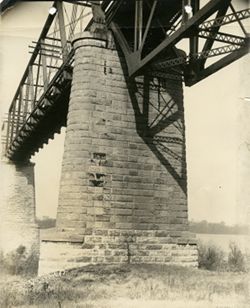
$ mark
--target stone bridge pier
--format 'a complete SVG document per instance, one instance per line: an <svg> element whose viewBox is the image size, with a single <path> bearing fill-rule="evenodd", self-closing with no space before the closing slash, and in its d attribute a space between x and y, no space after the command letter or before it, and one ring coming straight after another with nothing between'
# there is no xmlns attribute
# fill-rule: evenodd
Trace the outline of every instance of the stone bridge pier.
<svg viewBox="0 0 250 308"><path fill-rule="evenodd" d="M197 266L197 251L194 238L188 231L188 221L184 115L182 82L178 76L178 72L171 71L163 73L151 71L128 81L125 61L110 35L96 33L84 32L74 38L75 59L67 122L57 216L56 229L42 238L40 266L40 273L48 272L93 263L164 263Z"/></svg>
<svg viewBox="0 0 250 308"><path fill-rule="evenodd" d="M39 237L38 228L35 219L35 207L34 172L34 164L29 162L21 163L15 163L2 159L1 158L0 163L1 186L0 184L0 252L7 261L11 260L10 254L15 254L17 258L17 249L21 247L25 247L25 251L21 248L19 252L23 251L22 258L26 258L27 263L29 263L29 272L36 273L38 269L39 251Z"/></svg>

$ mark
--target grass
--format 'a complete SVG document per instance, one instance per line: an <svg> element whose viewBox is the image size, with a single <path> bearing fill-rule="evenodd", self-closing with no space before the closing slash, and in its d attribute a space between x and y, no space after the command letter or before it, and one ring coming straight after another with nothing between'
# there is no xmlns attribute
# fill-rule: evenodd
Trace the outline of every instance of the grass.
<svg viewBox="0 0 250 308"><path fill-rule="evenodd" d="M10 277L6 276L0 284L0 307L11 307L15 306L28 307L54 307L105 308L138 308L193 307L226 307L243 308L245 304L250 300L248 292L248 275L245 271L240 273L234 272L220 272L162 265L122 265L118 266L110 265L92 265L82 268L68 271L63 275L50 275L34 279L29 279L25 280L14 276Z"/></svg>
<svg viewBox="0 0 250 308"><path fill-rule="evenodd" d="M15 251L5 256L0 255L0 264L2 275L0 279L0 307L6 308L11 307L49 307L104 308L162 308L168 307L172 308L193 307L206 308L210 307L223 308L245 308L250 301L249 290L249 276L246 259L235 243L231 243L228 257L217 247L209 245L199 245L199 265L200 269L180 267L165 265L138 265L134 264L112 265L92 265L40 277L32 278L30 269L35 269L32 255L27 254L25 247L20 247Z"/></svg>

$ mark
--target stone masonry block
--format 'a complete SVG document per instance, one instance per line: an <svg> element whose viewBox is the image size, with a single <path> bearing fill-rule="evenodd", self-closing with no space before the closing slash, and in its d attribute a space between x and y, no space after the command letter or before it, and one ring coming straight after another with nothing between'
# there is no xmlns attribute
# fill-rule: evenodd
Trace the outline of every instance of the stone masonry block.
<svg viewBox="0 0 250 308"><path fill-rule="evenodd" d="M91 255L88 262L98 262L98 251L101 262L128 262L127 250L132 249L130 262L152 262L161 263L174 261L168 250L180 240L180 245L187 243L185 234L188 224L186 186L185 128L183 109L183 92L181 82L145 76L140 76L129 80L124 57L116 49L108 49L104 36L97 34L81 33L73 41L75 52L75 61L67 124L57 218L57 230L69 228L78 229L77 225L85 227L84 245ZM72 213L77 206L75 213L82 213L76 217ZM121 248L113 246L118 243L125 246ZM103 245L90 249L88 245ZM171 116L174 111L176 118L173 122ZM105 159L96 159L97 155ZM131 248L131 240L135 246Z"/></svg>

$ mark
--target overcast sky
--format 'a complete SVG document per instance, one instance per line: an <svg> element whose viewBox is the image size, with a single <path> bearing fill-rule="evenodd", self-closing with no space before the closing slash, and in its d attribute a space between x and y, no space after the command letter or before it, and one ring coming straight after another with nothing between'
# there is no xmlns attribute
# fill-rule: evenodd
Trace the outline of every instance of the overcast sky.
<svg viewBox="0 0 250 308"><path fill-rule="evenodd" d="M250 103L242 99L250 96L249 89L249 56L236 62L212 76L190 88L185 88L185 109L187 141L188 191L189 213L190 219L200 220L205 219L209 221L224 221L229 224L245 222L246 216L246 209L250 202L250 198L248 190L250 186L249 160L248 155L248 141L250 146L249 120L250 116ZM1 116L6 113L16 90L29 58L28 47L32 40L36 40L47 15L50 3L35 2L37 3L18 3L15 8L5 13L0 22L0 110ZM58 196L58 190L63 149L64 131L45 146L33 159L36 164L36 182L37 216L45 215L55 216ZM236 25L231 25L228 30L235 33L239 31Z"/></svg>

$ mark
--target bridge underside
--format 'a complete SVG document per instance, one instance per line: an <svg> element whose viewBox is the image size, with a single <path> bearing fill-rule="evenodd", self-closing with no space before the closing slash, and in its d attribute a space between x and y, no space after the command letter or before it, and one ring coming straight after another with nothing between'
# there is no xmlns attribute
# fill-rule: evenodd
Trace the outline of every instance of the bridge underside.
<svg viewBox="0 0 250 308"><path fill-rule="evenodd" d="M10 155L12 160L17 162L28 161L39 149L43 147L43 144L48 143L49 139L53 139L54 133L59 133L62 127L66 127L68 107L71 85L72 71L71 67L67 67L67 70L63 69L57 75L53 83L47 91L45 96L40 99L39 104L33 109L25 123L21 127L17 135L11 145L8 151L8 155Z"/></svg>
<svg viewBox="0 0 250 308"><path fill-rule="evenodd" d="M160 78L168 78L170 74L179 76L186 85L191 86L221 69L248 53L249 49L249 38L243 23L250 15L250 8L235 12L232 0L215 0L205 1L205 5L201 7L200 0L185 0L181 1L159 0L136 1L133 5L129 1L119 0L115 1L105 0L102 4L102 11L94 9L94 23L99 26L93 28L93 19L86 25L82 26L82 19L90 14L85 9L91 6L91 1L82 1L78 4L74 4L71 10L71 20L66 25L66 18L70 13L66 14L61 2L57 1L54 4L58 14L49 16L38 40L32 48L32 56L14 98L9 110L5 144L5 155L13 161L27 160L56 132L60 131L60 127L66 125L67 104L70 88L70 81L74 57L71 42L74 34L78 31L103 28L103 22L113 33L118 44L124 55L130 78L145 74ZM232 23L240 28L242 36L224 32L222 29ZM192 14L187 14L185 10L189 5L192 9ZM178 45L185 41L185 45ZM211 58L215 60L211 64Z"/></svg>

